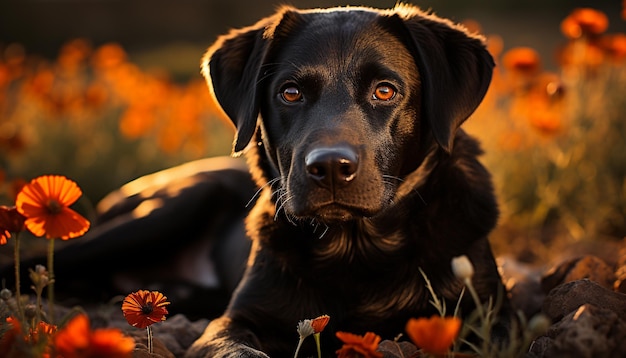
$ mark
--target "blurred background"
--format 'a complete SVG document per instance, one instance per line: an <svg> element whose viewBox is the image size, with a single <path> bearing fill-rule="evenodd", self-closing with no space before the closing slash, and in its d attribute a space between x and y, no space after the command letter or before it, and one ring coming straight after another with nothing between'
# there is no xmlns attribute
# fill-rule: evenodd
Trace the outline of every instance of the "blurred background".
<svg viewBox="0 0 626 358"><path fill-rule="evenodd" d="M212 102L199 71L200 57L217 36L231 29L252 24L285 3L300 7L322 7L349 4L343 1L193 0L3 0L0 4L0 204L11 205L20 184L42 174L62 174L76 181L85 193L77 208L89 218L99 200L112 190L137 177L194 159L230 153L233 129ZM485 34L498 65L488 97L464 127L482 140L487 154L482 158L494 175L503 213L493 240L497 253L513 252L526 261L539 261L572 243L608 241L619 242L626 234L626 126L624 116L626 112L626 24L623 3L619 0L536 0L514 1L488 0L427 0L410 2ZM390 8L396 1L362 1L351 4Z"/></svg>

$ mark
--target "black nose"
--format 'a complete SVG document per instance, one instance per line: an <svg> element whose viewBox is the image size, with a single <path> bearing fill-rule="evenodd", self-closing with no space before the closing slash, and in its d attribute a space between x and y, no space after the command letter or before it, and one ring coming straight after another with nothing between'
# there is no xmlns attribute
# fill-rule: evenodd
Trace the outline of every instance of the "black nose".
<svg viewBox="0 0 626 358"><path fill-rule="evenodd" d="M310 178L320 186L327 188L334 186L341 186L349 184L355 178L358 168L358 156L355 150L347 146L317 148L312 150L306 155L305 160L306 170Z"/></svg>

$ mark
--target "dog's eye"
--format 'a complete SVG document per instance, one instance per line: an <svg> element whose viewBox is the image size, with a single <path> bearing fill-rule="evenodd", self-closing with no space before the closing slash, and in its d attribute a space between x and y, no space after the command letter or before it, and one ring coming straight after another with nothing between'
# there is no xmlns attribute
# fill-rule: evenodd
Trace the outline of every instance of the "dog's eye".
<svg viewBox="0 0 626 358"><path fill-rule="evenodd" d="M390 100L395 97L396 93L396 91L394 87L389 84L385 83L381 83L376 87L372 96L372 99L384 101L386 101Z"/></svg>
<svg viewBox="0 0 626 358"><path fill-rule="evenodd" d="M283 88L281 94L282 99L288 102L292 103L297 102L302 100L302 94L299 89L299 88L293 85L288 85Z"/></svg>

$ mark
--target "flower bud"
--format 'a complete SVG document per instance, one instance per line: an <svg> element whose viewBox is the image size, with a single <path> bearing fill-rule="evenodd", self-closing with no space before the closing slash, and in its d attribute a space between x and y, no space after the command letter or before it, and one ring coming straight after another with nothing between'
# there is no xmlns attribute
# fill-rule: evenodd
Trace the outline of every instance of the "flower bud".
<svg viewBox="0 0 626 358"><path fill-rule="evenodd" d="M464 255L460 256L454 257L451 262L452 266L452 270L455 276L463 280L467 280L471 279L474 273L474 269L472 264L468 257Z"/></svg>

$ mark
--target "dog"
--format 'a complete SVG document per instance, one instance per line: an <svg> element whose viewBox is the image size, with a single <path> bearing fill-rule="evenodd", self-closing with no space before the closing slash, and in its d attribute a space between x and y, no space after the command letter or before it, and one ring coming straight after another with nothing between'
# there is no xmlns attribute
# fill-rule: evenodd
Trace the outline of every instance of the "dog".
<svg viewBox="0 0 626 358"><path fill-rule="evenodd" d="M497 223L498 209L489 173L477 159L481 152L478 142L459 128L480 104L490 84L494 63L481 37L452 22L406 4L387 10L359 7L301 10L287 6L253 25L222 35L208 50L201 65L212 94L237 130L232 152L244 155L259 189L258 198L245 223L252 244L245 273L222 317L212 320L203 335L188 350L187 357L284 357L293 355L298 321L327 314L331 320L321 335L323 356L331 356L339 346L333 332L344 331L360 334L371 331L388 340L403 332L408 318L435 314L421 269L449 307L455 307L464 284L451 271L451 258L466 254L475 268L473 283L484 303L504 291L487 236ZM461 311L468 315L475 308L471 298L461 301ZM314 355L315 347L311 341L301 356Z"/></svg>
<svg viewBox="0 0 626 358"><path fill-rule="evenodd" d="M161 290L170 300L169 312L212 319L203 334L188 349L186 357L285 357L294 355L298 322L328 314L330 321L320 336L323 356L332 356L341 345L334 332L375 333L388 340L400 335L409 319L436 314L422 271L448 308L455 307L465 284L452 272L451 259L465 254L474 266L473 284L482 302L501 296L503 318L509 303L487 238L498 220L498 208L489 172L479 163L480 144L460 128L481 102L489 86L494 65L483 38L450 21L405 3L386 10L363 7L300 10L286 6L251 26L234 30L218 38L202 59L202 71L214 97L236 128L232 157L204 159L137 179L112 193L99 203L97 220L86 236L59 249L55 255L56 296L59 301L100 302L141 289ZM464 317L472 313L476 304L465 294L459 306ZM316 355L314 340L306 340L300 350L301 357ZM23 268L46 262L44 258L23 263ZM12 265L1 275L10 285Z"/></svg>

